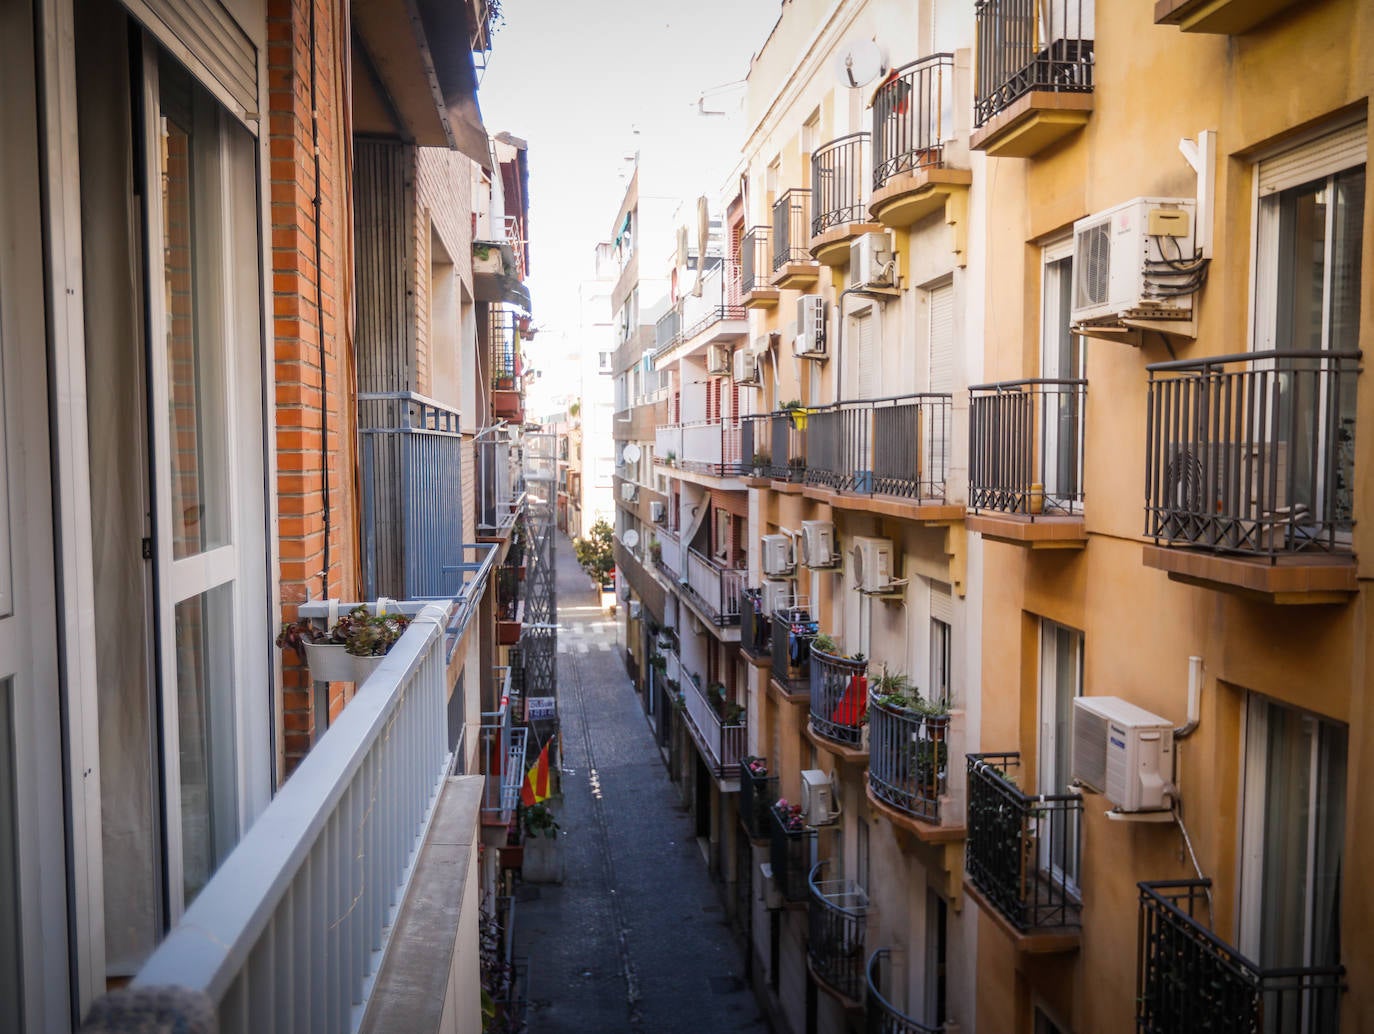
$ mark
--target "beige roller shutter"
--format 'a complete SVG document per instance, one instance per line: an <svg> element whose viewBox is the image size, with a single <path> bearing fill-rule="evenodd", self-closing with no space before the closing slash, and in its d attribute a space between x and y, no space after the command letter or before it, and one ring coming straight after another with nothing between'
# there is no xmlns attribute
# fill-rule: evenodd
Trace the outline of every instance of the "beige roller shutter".
<svg viewBox="0 0 1374 1034"><path fill-rule="evenodd" d="M951 393L954 385L954 294L952 285L945 285L929 291L929 391L937 393Z"/></svg>
<svg viewBox="0 0 1374 1034"><path fill-rule="evenodd" d="M1259 163L1259 193L1262 197L1365 163L1368 149L1368 122L1362 121L1329 133Z"/></svg>
<svg viewBox="0 0 1374 1034"><path fill-rule="evenodd" d="M257 49L244 31L217 0L123 0L127 9L147 30L242 122L255 134L258 130L258 70Z"/></svg>
<svg viewBox="0 0 1374 1034"><path fill-rule="evenodd" d="M952 594L950 586L945 583L931 581L929 585L930 591L930 611L931 617L953 626L953 615Z"/></svg>

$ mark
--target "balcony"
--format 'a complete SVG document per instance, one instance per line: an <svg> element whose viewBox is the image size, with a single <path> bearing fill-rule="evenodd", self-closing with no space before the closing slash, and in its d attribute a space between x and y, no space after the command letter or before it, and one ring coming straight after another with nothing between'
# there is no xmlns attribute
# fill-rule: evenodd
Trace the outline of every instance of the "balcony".
<svg viewBox="0 0 1374 1034"><path fill-rule="evenodd" d="M479 748L483 774L486 778L481 810L483 824L502 827L508 826L514 816L526 772L526 745L528 730L515 725L518 701L512 701L512 669L508 667L493 668L496 698L496 710L482 713L479 734Z"/></svg>
<svg viewBox="0 0 1374 1034"><path fill-rule="evenodd" d="M772 250L770 244L770 227L766 225L749 227L743 237L741 252L741 293L742 303L746 309L766 309L776 307L781 292L771 284L772 266Z"/></svg>
<svg viewBox="0 0 1374 1034"><path fill-rule="evenodd" d="M697 677L690 676L684 680L683 695L689 730L710 770L716 778L725 781L737 779L740 759L747 753L747 726L742 708L725 700L719 691L713 690L702 690Z"/></svg>
<svg viewBox="0 0 1374 1034"><path fill-rule="evenodd" d="M523 423L523 368L516 314L510 310L498 309L490 312L488 326L488 348L492 409L493 417L517 424Z"/></svg>
<svg viewBox="0 0 1374 1034"><path fill-rule="evenodd" d="M673 348L680 338L682 327L682 315L679 307L673 306L663 313L655 323L654 344L654 357L665 354Z"/></svg>
<svg viewBox="0 0 1374 1034"><path fill-rule="evenodd" d="M679 536L676 530L665 527L660 527L655 530L657 552L651 548L650 553L656 567L672 588L676 589L680 582L683 566L681 546Z"/></svg>
<svg viewBox="0 0 1374 1034"><path fill-rule="evenodd" d="M961 727L962 713L936 712L913 701L907 706L893 696L879 696L876 690L869 708L869 799L890 821L927 842L947 842L961 839L965 834L957 804L951 798L949 782L950 756L960 757L962 744L956 737L956 718Z"/></svg>
<svg viewBox="0 0 1374 1034"><path fill-rule="evenodd" d="M810 670L811 643L818 631L817 623L810 618L807 608L803 604L775 612L772 616L772 666L769 684L788 701L795 703L808 702L811 687Z"/></svg>
<svg viewBox="0 0 1374 1034"><path fill-rule="evenodd" d="M696 293L694 284L682 285L682 296L677 303L678 319L676 333L667 336L673 325L661 318L656 328L655 364L660 370L689 355L702 351L712 344L731 344L743 340L748 334L747 313L741 297L740 267L737 263L717 261L716 265L699 274L701 281L700 295Z"/></svg>
<svg viewBox="0 0 1374 1034"><path fill-rule="evenodd" d="M223 1032L300 1029L347 1030L369 1015L375 994L395 991L388 975L399 959L415 960L417 947L445 932L451 953L460 925L458 904L423 905L428 932L417 932L414 908L429 894L439 901L455 878L477 880L477 808L480 791L473 777L448 778L455 749L461 749L462 731L448 725L449 649L462 637L476 601L469 594L486 577L471 579L453 602L401 605L417 617L193 901L133 981L136 988L177 986L208 996ZM435 989L428 973L409 973L416 983L436 992L436 1010L453 991L446 966Z"/></svg>
<svg viewBox="0 0 1374 1034"><path fill-rule="evenodd" d="M1182 32L1239 35L1252 29L1289 8L1301 6L1297 0L1154 0L1154 20L1156 24L1176 25Z"/></svg>
<svg viewBox="0 0 1374 1034"><path fill-rule="evenodd" d="M503 424L481 429L474 439L474 459L476 464L477 498L477 530L479 539L504 539L509 536L525 504L525 491L521 447L512 438L509 428Z"/></svg>
<svg viewBox="0 0 1374 1034"><path fill-rule="evenodd" d="M975 11L977 23L977 63L973 134L969 146L995 157L1031 157L1085 125L1091 112L1094 77L1094 0L978 0Z"/></svg>
<svg viewBox="0 0 1374 1034"><path fill-rule="evenodd" d="M363 393L358 396L359 445L362 487L362 543L364 587L369 598L446 599L453 597L462 581L463 559L462 516L458 501L462 499L462 440L457 410L414 393Z"/></svg>
<svg viewBox="0 0 1374 1034"><path fill-rule="evenodd" d="M504 565L497 569L496 574L497 593L496 598L497 622L497 640L500 645L511 646L519 643L522 626L525 600L520 593L521 570L518 566Z"/></svg>
<svg viewBox="0 0 1374 1034"><path fill-rule="evenodd" d="M675 468L683 454L682 424L660 424L655 428L654 441L654 463Z"/></svg>
<svg viewBox="0 0 1374 1034"><path fill-rule="evenodd" d="M1146 535L1155 541L1144 548L1144 562L1180 581L1282 604L1344 603L1357 589L1352 540L1356 427L1355 397L1361 353L1325 351L1268 351L1150 365L1146 449Z"/></svg>
<svg viewBox="0 0 1374 1034"><path fill-rule="evenodd" d="M1209 906L1210 880L1140 882L1136 1030L1142 1034L1200 1034L1214 1031L1292 1034L1340 1030L1339 1009L1345 974L1343 966L1260 967L1197 921L1196 913Z"/></svg>
<svg viewBox="0 0 1374 1034"><path fill-rule="evenodd" d="M779 778L755 772L750 766L741 764L740 781L739 812L742 825L751 840L764 841L770 837L770 817L771 811L778 798ZM760 764L762 759L756 759Z"/></svg>
<svg viewBox="0 0 1374 1034"><path fill-rule="evenodd" d="M866 891L851 879L826 880L822 878L829 863L822 860L814 866L809 875L808 941L807 946L809 968L819 983L845 1002L856 1007L863 998L866 977L865 956L866 921L869 904Z"/></svg>
<svg viewBox="0 0 1374 1034"><path fill-rule="evenodd" d="M967 889L988 915L1011 936L1020 952L1049 953L1077 950L1080 938L1080 903L1073 874L1077 869L1078 833L1081 822L1082 798L1077 794L1030 795L1009 778L1012 768L1020 772L1020 756L1016 753L968 755L968 820L965 866Z"/></svg>
<svg viewBox="0 0 1374 1034"><path fill-rule="evenodd" d="M801 188L793 188L782 193L774 202L772 208L772 286L783 289L806 290L817 282L820 268L809 251L811 191Z"/></svg>
<svg viewBox="0 0 1374 1034"><path fill-rule="evenodd" d="M952 1025L948 1027L942 1024L927 1025L907 1015L904 1009L910 989L907 982L892 972L891 949L884 948L872 953L866 969L866 1000L867 1030L872 1034L939 1034L947 1030L958 1030Z"/></svg>
<svg viewBox="0 0 1374 1034"><path fill-rule="evenodd" d="M1033 379L974 386L970 388L969 514L966 527L994 540L1035 549L1083 548L1086 543L1083 515L1083 468L1086 380Z"/></svg>
<svg viewBox="0 0 1374 1034"><path fill-rule="evenodd" d="M760 590L747 588L742 590L740 608L741 648L747 659L755 665L771 663L771 617L762 610L763 605Z"/></svg>
<svg viewBox="0 0 1374 1034"><path fill-rule="evenodd" d="M683 470L722 478L737 477L744 469L741 459L741 434L740 421L733 419L716 419L690 422L679 425L681 438L678 467Z"/></svg>
<svg viewBox="0 0 1374 1034"><path fill-rule="evenodd" d="M868 709L867 661L824 651L813 640L810 651L810 729L813 736L829 749L850 760L863 760L867 754L863 742L864 724Z"/></svg>
<svg viewBox="0 0 1374 1034"><path fill-rule="evenodd" d="M913 506L928 519L956 519L963 516L963 506L947 504L945 496L950 447L953 437L950 394L920 394L873 400L843 402L807 410L804 438L805 457L804 482L823 501L844 505L839 496L894 497L904 502L902 516Z"/></svg>
<svg viewBox="0 0 1374 1034"><path fill-rule="evenodd" d="M787 802L780 800L769 810L770 826L770 865L774 888L782 901L791 904L808 902L810 894L810 876L818 831L800 824L800 819L785 818L780 812L780 806Z"/></svg>
<svg viewBox="0 0 1374 1034"><path fill-rule="evenodd" d="M800 485L805 474L805 434L787 412L742 416L740 442L741 470L756 477L779 480Z"/></svg>
<svg viewBox="0 0 1374 1034"><path fill-rule="evenodd" d="M680 586L698 610L716 627L725 627L738 624L740 620L741 599L746 571L728 567L688 546L686 553L686 579Z"/></svg>
<svg viewBox="0 0 1374 1034"><path fill-rule="evenodd" d="M827 266L846 266L849 260L849 243L861 234L882 230L882 224L871 221L868 206L872 178L869 132L857 132L821 145L812 156L811 236L807 250L816 261Z"/></svg>
<svg viewBox="0 0 1374 1034"><path fill-rule="evenodd" d="M873 101L873 192L868 206L872 217L886 226L901 230L936 212L945 212L947 221L963 224L962 209L965 205L972 174L967 170L947 167L944 141L956 135L954 61L953 54L935 54L896 70L875 93ZM950 219L949 204L961 206L958 219Z"/></svg>

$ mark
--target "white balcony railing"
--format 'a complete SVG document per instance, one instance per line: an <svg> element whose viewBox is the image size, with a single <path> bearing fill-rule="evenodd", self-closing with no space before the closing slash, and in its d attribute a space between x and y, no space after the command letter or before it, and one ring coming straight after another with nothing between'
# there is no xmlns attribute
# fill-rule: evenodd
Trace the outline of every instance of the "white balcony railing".
<svg viewBox="0 0 1374 1034"><path fill-rule="evenodd" d="M683 441L682 426L677 424L666 424L657 427L655 433L655 459L660 462L675 462L683 456Z"/></svg>
<svg viewBox="0 0 1374 1034"><path fill-rule="evenodd" d="M661 527L656 533L660 549L658 564L659 568L673 581L679 580L683 571L682 551L678 534Z"/></svg>
<svg viewBox="0 0 1374 1034"><path fill-rule="evenodd" d="M747 752L747 727L742 718L738 724L726 725L703 689L690 677L682 680L686 709L694 737L708 756L717 775L723 778L736 777L739 760Z"/></svg>
<svg viewBox="0 0 1374 1034"><path fill-rule="evenodd" d="M737 624L739 620L741 597L744 586L745 571L726 568L690 547L687 551L686 581L688 589L717 625Z"/></svg>
<svg viewBox="0 0 1374 1034"><path fill-rule="evenodd" d="M501 667L494 670L494 677L500 681L497 711L483 713L480 734L482 770L486 777L482 809L488 820L508 823L515 812L526 771L526 746L528 730L514 726L515 703L512 697L510 667Z"/></svg>

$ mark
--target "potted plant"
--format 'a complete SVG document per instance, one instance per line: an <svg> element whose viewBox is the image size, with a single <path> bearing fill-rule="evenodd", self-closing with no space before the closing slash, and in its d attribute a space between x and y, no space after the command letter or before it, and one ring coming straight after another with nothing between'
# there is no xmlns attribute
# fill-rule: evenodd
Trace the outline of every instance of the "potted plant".
<svg viewBox="0 0 1374 1034"><path fill-rule="evenodd" d="M547 802L540 802L527 806L522 803L517 807L517 818L523 834L524 846L521 875L523 880L533 883L563 883L564 873L560 833L561 827Z"/></svg>
<svg viewBox="0 0 1374 1034"><path fill-rule="evenodd" d="M758 451L753 454L752 461L753 474L756 478L765 476L765 468L771 466L771 456L768 452Z"/></svg>
<svg viewBox="0 0 1374 1034"><path fill-rule="evenodd" d="M665 464L670 467L675 466L676 460L676 455L674 451L670 450L666 453L664 460Z"/></svg>
<svg viewBox="0 0 1374 1034"><path fill-rule="evenodd" d="M779 798L773 805L773 811L784 831L788 833L799 833L805 830L805 822L803 818L801 805L790 803L786 798Z"/></svg>
<svg viewBox="0 0 1374 1034"><path fill-rule="evenodd" d="M807 419L809 412L799 400L790 400L780 404L780 410L787 415L790 423L797 431L804 431L807 426Z"/></svg>
<svg viewBox="0 0 1374 1034"><path fill-rule="evenodd" d="M789 476L789 480L793 482L799 482L803 480L805 471L806 462L804 456L792 456L788 458Z"/></svg>
<svg viewBox="0 0 1374 1034"><path fill-rule="evenodd" d="M662 553L662 544L656 539L651 541L648 548L650 557L653 562L657 563L661 561Z"/></svg>
<svg viewBox="0 0 1374 1034"><path fill-rule="evenodd" d="M278 648L292 648L309 666L312 680L364 682L405 631L411 619L399 612L387 612L387 600L378 600L372 613L366 606L359 605L324 628L318 628L309 620L284 623L275 641Z"/></svg>

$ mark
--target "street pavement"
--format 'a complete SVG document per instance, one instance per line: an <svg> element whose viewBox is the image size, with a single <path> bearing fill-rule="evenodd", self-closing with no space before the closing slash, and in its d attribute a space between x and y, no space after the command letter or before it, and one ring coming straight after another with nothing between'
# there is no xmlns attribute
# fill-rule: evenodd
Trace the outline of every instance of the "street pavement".
<svg viewBox="0 0 1374 1034"><path fill-rule="evenodd" d="M558 689L564 751L561 801L557 806L567 870L563 885L519 885L516 895L516 952L528 958L529 1034L644 1032L648 1034L721 1034L770 1030L743 978L742 959L694 836L692 820L671 783L640 704L625 671L615 620L600 610L599 596L575 562L569 540L560 536L556 555L559 624Z"/></svg>

